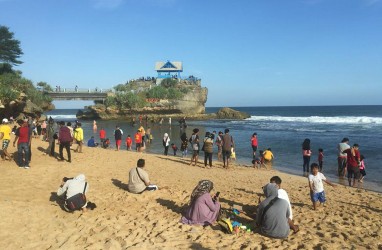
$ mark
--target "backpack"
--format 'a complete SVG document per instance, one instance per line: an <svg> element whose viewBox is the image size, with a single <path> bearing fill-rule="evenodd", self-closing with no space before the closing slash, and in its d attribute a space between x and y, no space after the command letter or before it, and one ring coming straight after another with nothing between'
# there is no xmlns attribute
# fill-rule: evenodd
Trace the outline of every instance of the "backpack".
<svg viewBox="0 0 382 250"><path fill-rule="evenodd" d="M68 211L73 211L81 209L86 203L86 199L85 192L87 184L87 182L85 182L84 190L83 193L79 193L71 197L65 201L65 206L70 210Z"/></svg>

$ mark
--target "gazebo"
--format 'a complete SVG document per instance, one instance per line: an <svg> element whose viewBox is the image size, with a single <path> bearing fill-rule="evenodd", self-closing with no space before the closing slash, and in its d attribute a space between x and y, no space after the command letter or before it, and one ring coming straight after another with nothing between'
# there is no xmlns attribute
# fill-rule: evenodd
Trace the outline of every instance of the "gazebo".
<svg viewBox="0 0 382 250"><path fill-rule="evenodd" d="M157 78L165 79L166 78L172 78L179 79L181 78L180 73L184 71L183 70L182 62L172 62L169 61L165 62L156 62L155 69L156 70L158 74Z"/></svg>

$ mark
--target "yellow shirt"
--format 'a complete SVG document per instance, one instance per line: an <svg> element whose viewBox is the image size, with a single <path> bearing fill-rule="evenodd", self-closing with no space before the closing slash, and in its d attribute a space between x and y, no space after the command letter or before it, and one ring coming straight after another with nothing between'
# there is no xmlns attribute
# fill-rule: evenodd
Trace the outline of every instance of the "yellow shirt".
<svg viewBox="0 0 382 250"><path fill-rule="evenodd" d="M10 135L12 131L10 127L8 125L4 124L3 124L1 125L0 126L0 133L4 133L3 138L3 140L9 140L11 139Z"/></svg>
<svg viewBox="0 0 382 250"><path fill-rule="evenodd" d="M273 153L270 151L268 150L266 150L263 152L263 156L265 160L269 161L273 159Z"/></svg>
<svg viewBox="0 0 382 250"><path fill-rule="evenodd" d="M83 141L84 137L83 130L81 127L79 127L75 129L74 132L74 136L75 140L79 141Z"/></svg>

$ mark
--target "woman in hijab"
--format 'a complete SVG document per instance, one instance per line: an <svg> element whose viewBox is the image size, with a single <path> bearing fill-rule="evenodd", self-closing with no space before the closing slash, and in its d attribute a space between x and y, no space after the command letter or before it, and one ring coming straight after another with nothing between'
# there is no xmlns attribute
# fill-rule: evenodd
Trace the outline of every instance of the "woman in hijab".
<svg viewBox="0 0 382 250"><path fill-rule="evenodd" d="M168 151L170 143L170 139L168 134L166 133L165 133L163 138L164 154L165 155L167 156L168 155Z"/></svg>
<svg viewBox="0 0 382 250"><path fill-rule="evenodd" d="M191 196L190 204L184 215L181 219L181 222L185 224L190 224L207 225L211 224L216 221L220 210L220 204L217 197L212 198L210 193L213 188L213 183L208 180L201 180L198 184L194 189Z"/></svg>

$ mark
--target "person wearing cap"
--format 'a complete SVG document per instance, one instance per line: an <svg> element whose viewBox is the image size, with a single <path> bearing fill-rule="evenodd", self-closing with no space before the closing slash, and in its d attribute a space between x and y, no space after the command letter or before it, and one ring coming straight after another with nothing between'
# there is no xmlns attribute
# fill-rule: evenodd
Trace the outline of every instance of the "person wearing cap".
<svg viewBox="0 0 382 250"><path fill-rule="evenodd" d="M29 169L30 167L29 163L30 155L29 157L30 151L30 146L32 138L31 137L29 132L28 119L23 119L25 120L18 120L18 124L21 126L17 129L15 134L16 136L13 142L13 146L15 147L17 141L18 157L18 166L21 168Z"/></svg>
<svg viewBox="0 0 382 250"><path fill-rule="evenodd" d="M0 139L2 139L3 140L2 145L2 149L1 158L5 160L11 160L12 158L10 154L8 153L7 149L9 145L11 137L10 136L12 129L9 127L8 123L9 123L8 119L4 118L2 121L2 123L0 126Z"/></svg>

